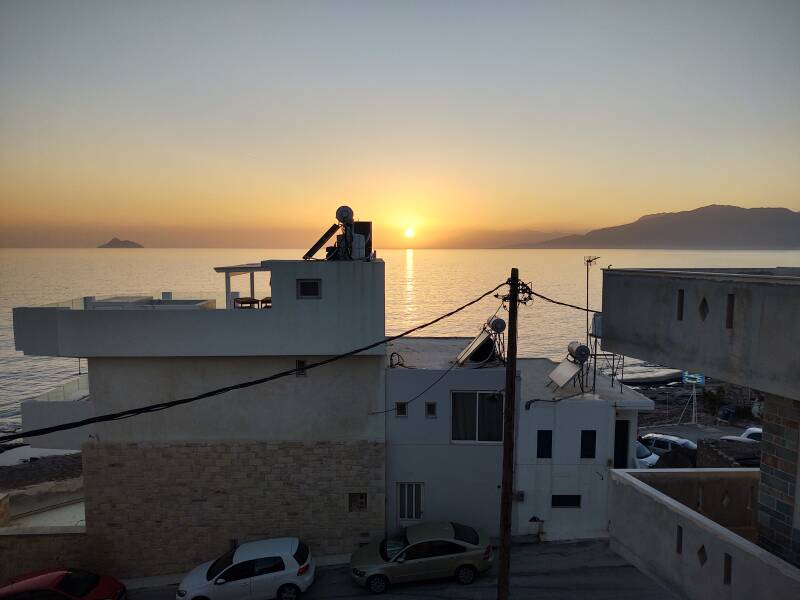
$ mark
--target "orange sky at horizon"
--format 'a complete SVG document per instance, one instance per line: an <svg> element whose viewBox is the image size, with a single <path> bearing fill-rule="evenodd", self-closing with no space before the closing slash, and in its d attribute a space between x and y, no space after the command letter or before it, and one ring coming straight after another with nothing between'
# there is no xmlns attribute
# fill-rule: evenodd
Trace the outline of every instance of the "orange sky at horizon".
<svg viewBox="0 0 800 600"><path fill-rule="evenodd" d="M227 10L211 4L113 5L77 2L71 6L10 0L0 5L0 246L93 246L117 235L151 246L305 247L331 223L338 205L350 204L358 218L372 221L381 247L435 247L477 231L533 230L572 233L634 221L645 214L689 210L710 204L800 209L800 80L793 58L800 55L800 4L772 4L770 10L708 1L692 8L655 2L578 4L468 2L458 13L449 4L403 5L351 3L234 5Z"/></svg>

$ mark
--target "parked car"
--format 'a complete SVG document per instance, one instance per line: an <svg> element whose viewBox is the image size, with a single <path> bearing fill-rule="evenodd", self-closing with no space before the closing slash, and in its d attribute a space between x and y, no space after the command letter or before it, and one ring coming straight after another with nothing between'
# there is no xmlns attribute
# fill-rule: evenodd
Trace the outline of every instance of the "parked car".
<svg viewBox="0 0 800 600"><path fill-rule="evenodd" d="M307 545L297 538L274 538L245 543L227 552L215 560L200 565L187 574L180 583L176 595L177 600L263 600L274 597L280 600L294 600L313 583L315 575L315 563Z"/></svg>
<svg viewBox="0 0 800 600"><path fill-rule="evenodd" d="M112 577L95 574L85 570L66 568L53 568L23 575L13 578L0 588L0 599L9 600L124 600L127 594L125 586L120 582Z"/></svg>
<svg viewBox="0 0 800 600"><path fill-rule="evenodd" d="M697 444L690 440L676 436L660 433L648 433L640 438L641 443L648 447L651 451L659 456L671 451L676 447L680 447L688 450L697 451Z"/></svg>
<svg viewBox="0 0 800 600"><path fill-rule="evenodd" d="M350 563L351 574L355 582L374 593L384 593L391 584L448 577L455 577L460 584L471 584L479 573L488 570L493 562L493 549L486 534L466 525L449 522L431 522L407 527L401 536L366 545L353 552Z"/></svg>
<svg viewBox="0 0 800 600"><path fill-rule="evenodd" d="M654 467L658 461L659 455L652 452L645 445L638 441L635 441L635 460L636 468L643 469Z"/></svg>
<svg viewBox="0 0 800 600"><path fill-rule="evenodd" d="M756 443L761 441L762 437L762 427L752 427L747 429L741 434L738 436L723 436L719 439L723 440L748 443Z"/></svg>

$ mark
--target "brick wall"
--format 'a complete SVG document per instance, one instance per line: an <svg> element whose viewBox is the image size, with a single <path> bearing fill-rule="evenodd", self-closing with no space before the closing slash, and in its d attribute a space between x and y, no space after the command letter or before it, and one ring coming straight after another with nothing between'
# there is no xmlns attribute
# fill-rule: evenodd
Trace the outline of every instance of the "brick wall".
<svg viewBox="0 0 800 600"><path fill-rule="evenodd" d="M57 566L64 566L90 568L94 566L89 558L87 542L83 527L49 527L45 528L6 528L0 531L0 582L4 582L10 577L29 572Z"/></svg>
<svg viewBox="0 0 800 600"><path fill-rule="evenodd" d="M353 442L249 442L168 444L146 443L90 443L83 447L87 529L101 569L121 577L130 577L182 572L225 551L233 538L240 541L279 536L299 536L307 542L316 555L348 553L361 543L381 538L384 531L385 482L385 448L384 443L357 441ZM367 512L348 512L348 493L367 492Z"/></svg>
<svg viewBox="0 0 800 600"><path fill-rule="evenodd" d="M764 403L760 490L759 495L759 532L758 541L760 545L788 561L800 566L800 523L794 522L795 506L798 501L796 482L798 470L798 435L800 428L800 402L768 394Z"/></svg>

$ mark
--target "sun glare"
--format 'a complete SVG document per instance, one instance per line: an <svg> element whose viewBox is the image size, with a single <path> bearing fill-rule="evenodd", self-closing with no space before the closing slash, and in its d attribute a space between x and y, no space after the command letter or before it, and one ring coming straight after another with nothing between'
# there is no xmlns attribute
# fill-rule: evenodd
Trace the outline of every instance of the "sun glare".
<svg viewBox="0 0 800 600"><path fill-rule="evenodd" d="M415 236L415 232L413 228L409 227L407 229L406 227L404 234L406 238L412 238Z"/></svg>

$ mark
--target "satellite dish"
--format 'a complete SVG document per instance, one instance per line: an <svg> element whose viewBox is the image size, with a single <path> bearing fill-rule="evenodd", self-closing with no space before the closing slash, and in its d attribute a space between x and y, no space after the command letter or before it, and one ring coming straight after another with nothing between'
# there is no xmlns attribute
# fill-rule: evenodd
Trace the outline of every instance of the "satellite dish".
<svg viewBox="0 0 800 600"><path fill-rule="evenodd" d="M336 219L341 223L347 225L353 223L354 219L354 212L349 206L343 205L338 208L336 212Z"/></svg>
<svg viewBox="0 0 800 600"><path fill-rule="evenodd" d="M493 331L498 334L504 332L506 328L506 322L502 318L498 317L491 317L487 322L488 327Z"/></svg>

